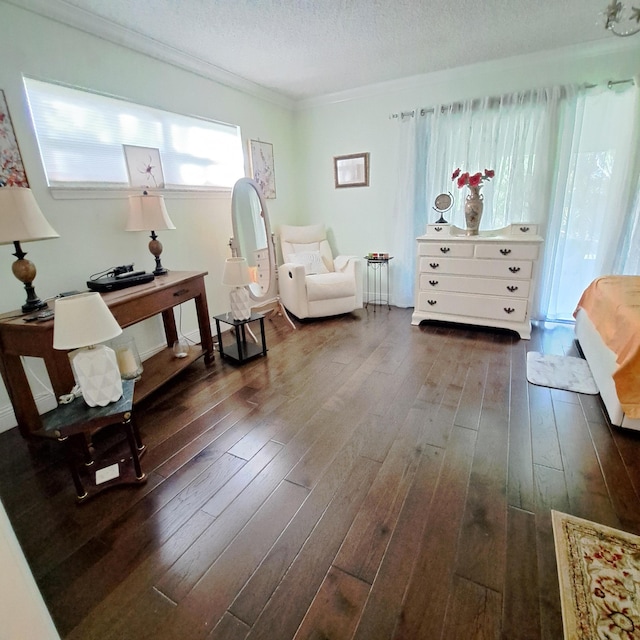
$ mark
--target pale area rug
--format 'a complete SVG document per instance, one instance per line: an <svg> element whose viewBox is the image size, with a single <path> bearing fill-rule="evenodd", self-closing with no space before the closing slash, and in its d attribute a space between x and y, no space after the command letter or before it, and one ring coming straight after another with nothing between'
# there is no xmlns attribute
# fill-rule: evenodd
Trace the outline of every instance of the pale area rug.
<svg viewBox="0 0 640 640"><path fill-rule="evenodd" d="M530 383L541 386L554 388L586 394L598 394L598 389L585 359L569 356L547 355L532 351L527 353L527 378Z"/></svg>
<svg viewBox="0 0 640 640"><path fill-rule="evenodd" d="M552 510L552 519L559 579L564 633L565 640L640 640L640 537L615 529Z"/></svg>

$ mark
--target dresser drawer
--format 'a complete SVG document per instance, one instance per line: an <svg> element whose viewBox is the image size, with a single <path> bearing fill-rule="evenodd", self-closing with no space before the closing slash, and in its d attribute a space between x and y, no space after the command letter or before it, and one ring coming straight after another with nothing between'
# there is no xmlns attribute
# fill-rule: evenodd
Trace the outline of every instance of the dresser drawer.
<svg viewBox="0 0 640 640"><path fill-rule="evenodd" d="M420 291L452 292L520 298L529 298L530 280L512 280L493 278L491 279L445 275L421 274L419 280Z"/></svg>
<svg viewBox="0 0 640 640"><path fill-rule="evenodd" d="M427 274L440 273L444 274L494 277L506 279L523 279L527 280L531 278L533 265L532 261L514 260L472 260L460 258L420 257L419 262L419 272Z"/></svg>
<svg viewBox="0 0 640 640"><path fill-rule="evenodd" d="M528 260L536 260L538 256L538 245L507 243L497 243L495 244L479 244L475 246L475 257L483 259Z"/></svg>
<svg viewBox="0 0 640 640"><path fill-rule="evenodd" d="M450 224L431 224L427 226L426 235L433 236L450 236Z"/></svg>
<svg viewBox="0 0 640 640"><path fill-rule="evenodd" d="M449 243L442 241L444 242L436 242L422 243L419 248L420 255L427 256L439 256L472 258L474 254L474 245L471 243Z"/></svg>
<svg viewBox="0 0 640 640"><path fill-rule="evenodd" d="M461 294L446 292L420 292L418 296L418 310L430 314L459 315L467 318L471 317L480 319L499 320L509 322L522 322L526 319L528 301L525 299L492 297L476 295Z"/></svg>

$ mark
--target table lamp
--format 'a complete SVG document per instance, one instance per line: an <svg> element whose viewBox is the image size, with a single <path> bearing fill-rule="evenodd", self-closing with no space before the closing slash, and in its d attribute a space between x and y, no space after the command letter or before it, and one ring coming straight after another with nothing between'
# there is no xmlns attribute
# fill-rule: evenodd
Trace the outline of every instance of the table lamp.
<svg viewBox="0 0 640 640"><path fill-rule="evenodd" d="M36 275L36 266L30 261L25 259L26 253L21 250L20 241L33 241L59 237L58 233L51 227L40 210L31 190L23 187L1 187L0 192L0 244L14 243L16 261L12 265L12 270L15 277L23 283L27 294L26 302L22 307L23 313L29 313L48 306L37 297L32 283Z"/></svg>
<svg viewBox="0 0 640 640"><path fill-rule="evenodd" d="M76 381L88 406L92 407L99 406L103 407L119 399L122 395L122 385L120 371L114 350L100 343L111 339L121 334L122 330L99 293L89 292L56 299L54 307L54 325L53 348L61 350L76 350L70 352L69 356Z"/></svg>
<svg viewBox="0 0 640 640"><path fill-rule="evenodd" d="M234 287L230 293L230 304L233 317L237 320L247 320L251 315L251 300L246 286L251 283L250 273L246 259L243 257L226 258L224 269L222 283Z"/></svg>
<svg viewBox="0 0 640 640"><path fill-rule="evenodd" d="M141 196L129 196L129 202L130 206L128 219L126 227L126 231L151 231L149 250L154 257L156 267L152 274L157 276L166 274L168 270L162 266L160 257L163 247L156 234L156 230L171 230L176 229L168 215L163 197L158 195L150 195L145 190Z"/></svg>

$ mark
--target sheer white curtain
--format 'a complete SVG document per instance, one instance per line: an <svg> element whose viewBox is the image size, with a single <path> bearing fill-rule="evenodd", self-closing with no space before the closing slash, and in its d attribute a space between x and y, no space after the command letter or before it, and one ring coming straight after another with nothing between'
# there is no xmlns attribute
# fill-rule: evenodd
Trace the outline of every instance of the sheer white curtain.
<svg viewBox="0 0 640 640"><path fill-rule="evenodd" d="M558 104L569 89L554 87L506 95L498 98L486 98L468 101L460 105L437 106L425 116L428 121L430 145L427 162L427 189L430 199L444 191L452 191L457 202L450 214L449 222L464 227L464 200L467 194L466 186L459 190L450 176L456 168L474 173L488 169L495 169L495 177L489 182L485 182L482 189L485 200L482 229L500 228L516 222L544 223L546 213L544 194L548 193L553 175L549 161L552 153Z"/></svg>
<svg viewBox="0 0 640 640"><path fill-rule="evenodd" d="M557 174L550 202L548 227L545 239L545 257L542 272L538 318L543 320L572 321L576 304L582 292L592 280L601 275L613 273L638 273L638 255L640 248L638 225L639 208L636 195L638 187L637 157L640 111L637 86L630 82L612 90L606 87L582 89L575 98L564 103L556 161Z"/></svg>
<svg viewBox="0 0 640 640"><path fill-rule="evenodd" d="M617 257L614 267L615 274L632 275L640 275L640 145L638 141L640 141L640 74L634 77L633 87L630 91L630 97L634 102L635 119L629 130L629 138L632 142L632 157L629 163L629 194L628 199L630 206L630 213L625 223L621 239L618 246Z"/></svg>
<svg viewBox="0 0 640 640"><path fill-rule="evenodd" d="M391 280L391 303L400 307L413 307L413 275L415 270L416 250L415 238L424 233L426 222L426 205L424 183L425 172L419 169L424 166L424 159L426 147L424 122L419 119L416 110L399 116L398 157L398 167L396 196L394 206L394 230L390 251L393 256L393 265L389 272Z"/></svg>
<svg viewBox="0 0 640 640"><path fill-rule="evenodd" d="M510 94L497 98L485 98L416 112L415 122L401 123L400 143L410 161L399 167L397 213L399 221L393 255L408 255L411 259L394 265L395 291L401 292L393 301L399 306L412 306L415 263L415 237L425 233L427 220L434 222L439 215L431 208L437 194L451 191L456 203L447 216L450 223L464 227L463 203L467 187L459 190L450 177L456 168L473 173L493 168L496 177L483 185L485 204L481 229L497 228L523 221L539 224L545 243L540 268L538 295L531 316L540 320L571 320L579 296L592 279L607 273L640 273L640 219L639 170L640 102L637 81L609 88L553 87Z"/></svg>
<svg viewBox="0 0 640 640"><path fill-rule="evenodd" d="M415 117L399 123L399 137L401 150L398 179L397 216L399 221L393 249L395 256L409 256L411 260L398 261L394 266L393 299L397 306L412 306L415 268L415 236L424 235L428 221L434 222L441 215L432 209L437 194L452 192L455 206L446 214L450 223L463 227L466 187L459 190L451 180L452 173L457 168L473 173L487 169L495 169L495 178L484 185L482 190L485 201L482 228L498 228L521 221L544 224L553 171L550 159L553 154L559 100L568 93L566 88L554 87L447 105L437 105L433 109L417 111Z"/></svg>

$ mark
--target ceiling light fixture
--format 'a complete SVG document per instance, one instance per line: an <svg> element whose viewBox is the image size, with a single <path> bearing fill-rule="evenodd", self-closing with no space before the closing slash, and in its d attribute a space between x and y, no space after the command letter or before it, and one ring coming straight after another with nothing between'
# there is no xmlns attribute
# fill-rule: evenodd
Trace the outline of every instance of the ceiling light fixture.
<svg viewBox="0 0 640 640"><path fill-rule="evenodd" d="M616 0L612 0L606 9L605 14L606 19L605 28L617 36L624 37L636 34L640 31L640 7L628 7L621 2Z"/></svg>

